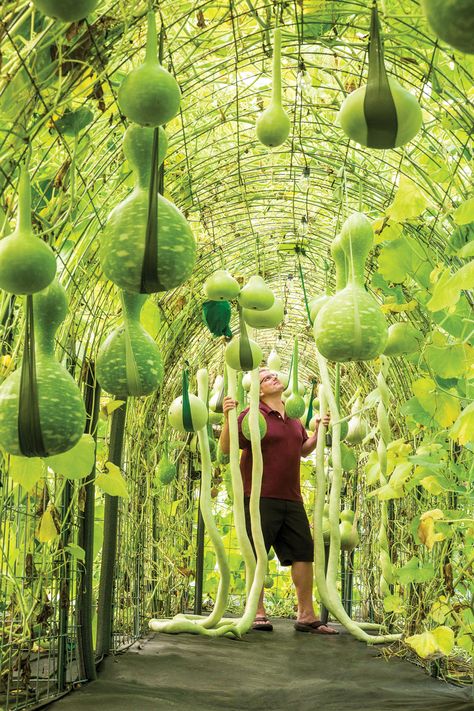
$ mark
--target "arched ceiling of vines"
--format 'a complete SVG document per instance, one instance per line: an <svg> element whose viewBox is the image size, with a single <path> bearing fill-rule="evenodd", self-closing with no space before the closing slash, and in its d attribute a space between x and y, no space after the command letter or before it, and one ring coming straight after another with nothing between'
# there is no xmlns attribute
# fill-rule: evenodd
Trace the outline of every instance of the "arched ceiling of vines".
<svg viewBox="0 0 474 711"><path fill-rule="evenodd" d="M174 390L185 358L193 366L209 363L214 373L221 367L224 344L211 336L201 321L202 284L208 274L222 265L243 280L258 272L285 301L286 315L282 329L259 333L266 354L275 341L284 355L290 352L293 334L300 334L304 376L315 375L312 339L303 298L301 272L308 297L321 292L334 281L328 248L344 219L354 210L363 210L380 228L392 205L392 222L378 236L378 244L367 264L367 284L382 302L416 303L405 315L426 330L430 323L422 306L428 299L429 272L437 265L454 261L445 247L454 228L453 211L468 195L472 179L469 166L474 59L436 41L415 0L379 1L388 72L415 94L423 109L423 129L405 148L373 152L349 141L336 123L337 112L345 96L366 80L370 3L361 1L299 0L220 0L178 3L165 0L153 3L162 33L163 63L177 76L183 95L180 115L166 127L170 145L165 165L165 194L186 214L198 243L198 261L191 280L175 291L153 297L161 323L154 325L166 359L167 388ZM4 235L12 229L19 164L30 153L36 231L46 233L58 256L62 280L70 294L70 315L62 335L63 348L79 359L94 357L101 340L120 314L116 287L103 277L98 260L98 239L108 213L133 186L133 178L122 154L121 143L126 123L117 106L117 90L125 74L144 57L147 3L103 0L87 21L66 25L45 17L24 0L2 2L0 112L0 217ZM270 98L272 28L282 26L283 103L291 118L291 135L282 147L271 150L257 142L255 120ZM371 369L371 364L349 366L357 377L344 379L348 394ZM407 392L409 364L394 368L398 387ZM470 310L466 294L449 317L454 320ZM398 250L385 247L395 236L410 240ZM395 269L405 269L407 278L394 278ZM301 250L284 249L295 240ZM70 111L78 121L75 136Z"/></svg>

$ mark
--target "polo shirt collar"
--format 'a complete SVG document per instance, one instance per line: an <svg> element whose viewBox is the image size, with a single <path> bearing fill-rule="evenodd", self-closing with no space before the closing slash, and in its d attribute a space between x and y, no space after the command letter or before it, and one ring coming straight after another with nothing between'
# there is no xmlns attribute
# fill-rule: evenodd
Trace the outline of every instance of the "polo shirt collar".
<svg viewBox="0 0 474 711"><path fill-rule="evenodd" d="M272 408L263 401L261 399L259 402L259 409L264 412L268 414L272 412L278 412L278 411Z"/></svg>

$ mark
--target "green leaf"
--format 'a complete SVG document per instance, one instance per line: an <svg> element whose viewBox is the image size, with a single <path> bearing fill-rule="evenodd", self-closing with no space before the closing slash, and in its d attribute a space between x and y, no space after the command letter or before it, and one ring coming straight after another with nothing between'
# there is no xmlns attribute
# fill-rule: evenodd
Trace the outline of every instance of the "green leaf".
<svg viewBox="0 0 474 711"><path fill-rule="evenodd" d="M55 125L59 133L71 137L77 137L82 130L93 121L94 116L91 110L85 106L73 111L66 110L62 117L55 121Z"/></svg>
<svg viewBox="0 0 474 711"><path fill-rule="evenodd" d="M474 349L470 346L466 344L446 344L439 347L436 345L427 346L424 353L426 362L436 375L446 378L453 378L463 377L473 372L474 360Z"/></svg>
<svg viewBox="0 0 474 711"><path fill-rule="evenodd" d="M401 613L405 612L405 610L401 596L396 594L392 594L394 595L389 595L384 598L383 603L384 610L388 612L392 612Z"/></svg>
<svg viewBox="0 0 474 711"><path fill-rule="evenodd" d="M89 434L84 434L76 445L68 451L45 459L45 463L58 474L70 479L80 479L85 477L90 474L94 466L95 458L95 442L93 437Z"/></svg>
<svg viewBox="0 0 474 711"><path fill-rule="evenodd" d="M467 200L460 205L454 212L453 217L456 224L460 225L464 225L474 221L474 197Z"/></svg>
<svg viewBox="0 0 474 711"><path fill-rule="evenodd" d="M455 439L462 445L465 445L470 442L474 442L474 402L472 402L461 412L449 432L450 438Z"/></svg>
<svg viewBox="0 0 474 711"><path fill-rule="evenodd" d="M412 384L412 388L415 395L421 405L429 414L433 416L437 423L444 427L447 427L453 424L460 413L460 402L458 398L448 393L438 390L434 381L430 378L421 378Z"/></svg>
<svg viewBox="0 0 474 711"><path fill-rule="evenodd" d="M44 465L42 459L33 457L10 456L9 474L14 482L20 484L26 491L30 491L44 475L45 471Z"/></svg>
<svg viewBox="0 0 474 711"><path fill-rule="evenodd" d="M429 310L435 312L445 308L454 306L459 300L461 295L461 291L474 288L474 261L470 261L452 275L448 267L442 270L434 286L431 299L426 303Z"/></svg>
<svg viewBox="0 0 474 711"><path fill-rule="evenodd" d="M401 414L408 418L413 418L414 422L425 426L430 426L432 423L432 418L426 410L422 408L418 400L414 397L404 403L400 409Z"/></svg>
<svg viewBox="0 0 474 711"><path fill-rule="evenodd" d="M65 547L65 551L67 552L76 560L83 562L85 561L85 550L78 545L71 543Z"/></svg>
<svg viewBox="0 0 474 711"><path fill-rule="evenodd" d="M112 496L118 496L127 499L129 495L126 482L122 475L119 467L110 462L106 462L105 466L106 472L104 473L100 473L96 478L95 483L104 492Z"/></svg>
<svg viewBox="0 0 474 711"><path fill-rule="evenodd" d="M400 283L404 281L407 275L411 275L419 269L423 262L424 254L420 247L412 238L405 236L405 237L391 241L382 248L378 259L379 271L385 280L389 282Z"/></svg>
<svg viewBox="0 0 474 711"><path fill-rule="evenodd" d="M399 582L404 585L410 583L418 582L417 583L429 581L434 577L435 573L434 568L432 563L429 563L423 566L420 565L420 560L416 557L412 557L406 565L399 569L394 571L395 574Z"/></svg>
<svg viewBox="0 0 474 711"><path fill-rule="evenodd" d="M418 217L426 208L428 204L428 200L424 192L418 187L416 183L404 175L401 175L398 188L392 205L386 210L386 214L391 217L394 222L401 222Z"/></svg>

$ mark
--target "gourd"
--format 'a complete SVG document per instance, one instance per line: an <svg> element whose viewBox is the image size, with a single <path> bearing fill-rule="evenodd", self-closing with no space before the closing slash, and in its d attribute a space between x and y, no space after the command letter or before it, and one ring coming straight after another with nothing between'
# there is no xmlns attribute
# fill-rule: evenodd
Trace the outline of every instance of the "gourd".
<svg viewBox="0 0 474 711"><path fill-rule="evenodd" d="M225 355L225 360L228 366L236 370L253 370L259 366L263 357L263 352L259 345L254 341L248 338L247 330L240 306L239 309L240 337L234 339L226 346Z"/></svg>
<svg viewBox="0 0 474 711"><path fill-rule="evenodd" d="M0 385L0 443L7 452L14 455L35 456L49 456L68 451L78 442L84 432L86 418L83 400L78 386L65 367L54 359L54 345L55 333L67 314L67 300L64 288L55 280L49 287L31 297L34 328L34 349L38 419L34 422L26 420L25 427L29 430L23 435L31 439L33 427L38 427L41 433L42 445L37 451L25 451L20 442L20 409L26 407L28 417L34 418L34 403L35 395L26 395L28 401L19 403L26 393L21 393L21 367L14 372Z"/></svg>
<svg viewBox="0 0 474 711"><path fill-rule="evenodd" d="M373 241L373 231L369 220L361 213L355 213L344 223L340 238L340 245L346 256L348 267L348 284L327 302L320 311L315 321L313 330L317 347L321 354L327 359L340 362L351 360L370 360L382 353L387 340L387 325L385 317L376 301L364 288L364 271L365 261Z"/></svg>
<svg viewBox="0 0 474 711"><path fill-rule="evenodd" d="M156 473L160 481L165 485L171 483L175 478L176 480L177 470L176 465L171 462L169 458L168 451L167 447L165 446L163 454L158 464Z"/></svg>
<svg viewBox="0 0 474 711"><path fill-rule="evenodd" d="M340 439L341 441L345 439L348 433L348 422L344 419L340 424ZM330 434L331 432L332 434L332 424L329 424L328 430Z"/></svg>
<svg viewBox="0 0 474 711"><path fill-rule="evenodd" d="M148 395L161 385L163 378L163 367L161 355L158 346L140 323L140 313L147 299L146 295L122 292L123 323L111 332L99 349L96 366L97 378L102 388L107 392L119 397Z"/></svg>
<svg viewBox="0 0 474 711"><path fill-rule="evenodd" d="M250 391L251 383L251 374L248 372L243 375L242 382L242 386L245 391L248 392Z"/></svg>
<svg viewBox="0 0 474 711"><path fill-rule="evenodd" d="M341 523L340 523L339 527L341 539L341 549L345 551L350 551L359 545L360 540L357 529L354 525L354 517L355 515L353 511L349 509L345 509L340 514Z"/></svg>
<svg viewBox="0 0 474 711"><path fill-rule="evenodd" d="M386 149L399 147L411 141L422 126L422 112L417 100L411 93L406 90L393 78L388 78L386 74L376 4L372 10L369 47L368 84L359 88L347 96L340 109L338 119L342 129L349 138L369 148Z"/></svg>
<svg viewBox="0 0 474 711"><path fill-rule="evenodd" d="M84 18L95 9L98 4L99 0L32 0L34 6L46 15L50 17L56 18L65 22L73 22Z"/></svg>
<svg viewBox="0 0 474 711"><path fill-rule="evenodd" d="M181 94L177 81L160 63L158 59L155 15L153 11L148 11L147 16L148 29L145 62L139 67L131 71L124 79L118 91L118 102L121 112L130 120L143 126L150 126L154 127L165 124L177 115L180 107Z"/></svg>
<svg viewBox="0 0 474 711"><path fill-rule="evenodd" d="M362 402L360 398L357 398L352 409L352 416L348 423L348 431L345 438L346 442L353 445L361 444L367 435L368 433L368 425L366 420L358 414L362 407Z"/></svg>
<svg viewBox="0 0 474 711"><path fill-rule="evenodd" d="M331 297L327 294L323 294L316 297L310 300L309 305L310 317L311 323L314 323L316 317L320 310L323 306Z"/></svg>
<svg viewBox="0 0 474 711"><path fill-rule="evenodd" d="M188 432L197 432L207 425L208 417L208 411L205 403L198 397L188 392L188 387L187 374L183 372L183 395L175 399L171 404L168 411L168 421L174 428L183 433Z"/></svg>
<svg viewBox="0 0 474 711"><path fill-rule="evenodd" d="M303 398L298 391L298 340L295 336L294 343L293 353L292 388L292 392L285 402L285 414L291 418L299 418L305 413L305 403Z"/></svg>
<svg viewBox="0 0 474 711"><path fill-rule="evenodd" d="M281 359L276 350L272 349L268 357L267 361L267 365L270 370L275 371L279 371L281 367Z"/></svg>
<svg viewBox="0 0 474 711"><path fill-rule="evenodd" d="M330 541L330 535L329 512L329 504L325 502L322 517L322 531L324 543L325 545L329 545Z"/></svg>
<svg viewBox="0 0 474 711"><path fill-rule="evenodd" d="M241 424L241 430L244 437L248 440L250 440L249 412L243 417ZM259 411L259 423L260 439L263 439L265 437L267 430L267 425L265 417Z"/></svg>
<svg viewBox="0 0 474 711"><path fill-rule="evenodd" d="M227 270L217 270L204 282L203 290L207 298L214 301L225 300L230 301L236 298L240 292L240 287L238 283Z"/></svg>
<svg viewBox="0 0 474 711"><path fill-rule="evenodd" d="M256 124L256 132L258 140L264 145L270 147L275 147L284 143L288 136L290 131L290 120L288 115L282 107L281 92L281 30L277 28L274 34L273 67L272 88L272 97L270 105L259 117Z"/></svg>
<svg viewBox="0 0 474 711"><path fill-rule="evenodd" d="M154 129L131 126L126 131L123 144L124 153L131 166L135 176L135 186L131 194L111 211L100 240L100 259L103 270L107 277L125 291L139 293L151 293L168 290L180 285L189 278L194 267L196 252L195 240L188 224L181 212L169 201L157 192L156 173L159 164L163 162L166 149L166 136L162 128Z"/></svg>
<svg viewBox="0 0 474 711"><path fill-rule="evenodd" d="M281 372L277 372L277 377L278 379L282 384L285 389L285 392L287 388L288 388L290 376L288 372L279 371Z"/></svg>
<svg viewBox="0 0 474 711"><path fill-rule="evenodd" d="M254 309L243 309L243 316L247 324L252 327L258 329L276 328L282 321L284 317L284 306L283 301L279 298L275 297L273 305L269 308L263 311L259 311Z"/></svg>
<svg viewBox="0 0 474 711"><path fill-rule="evenodd" d="M251 309L264 310L268 309L273 305L275 298L273 293L269 287L266 284L262 277L257 275L251 277L246 285L242 289L238 297L240 306L246 309Z"/></svg>
<svg viewBox="0 0 474 711"><path fill-rule="evenodd" d="M0 289L19 295L33 294L46 288L54 279L56 272L56 261L53 251L45 242L34 236L31 219L31 193L30 182L27 167L22 167L19 184L18 215L16 228L13 233L0 240Z"/></svg>
<svg viewBox="0 0 474 711"><path fill-rule="evenodd" d="M429 25L438 37L459 51L470 54L474 53L474 10L472 0L421 0L421 7L425 14Z"/></svg>
<svg viewBox="0 0 474 711"><path fill-rule="evenodd" d="M389 325L388 332L388 339L383 354L389 356L396 356L414 353L418 351L423 341L423 336L421 332L408 322L400 322Z"/></svg>

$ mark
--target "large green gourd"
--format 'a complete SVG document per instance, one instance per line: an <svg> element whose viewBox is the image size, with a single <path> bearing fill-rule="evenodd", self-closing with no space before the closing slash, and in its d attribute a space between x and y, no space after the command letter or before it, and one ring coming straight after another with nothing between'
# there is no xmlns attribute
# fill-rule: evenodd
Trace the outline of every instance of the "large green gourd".
<svg viewBox="0 0 474 711"><path fill-rule="evenodd" d="M430 26L438 37L459 51L470 54L474 53L474 5L473 0L421 0L421 5Z"/></svg>
<svg viewBox="0 0 474 711"><path fill-rule="evenodd" d="M238 299L240 306L245 309L252 309L264 311L269 309L273 305L275 298L273 293L260 275L253 275L239 293Z"/></svg>
<svg viewBox="0 0 474 711"><path fill-rule="evenodd" d="M97 378L102 388L107 392L119 397L148 395L160 386L163 378L163 366L160 352L156 343L141 325L140 320L140 312L147 298L145 295L122 292L123 313L124 323L109 334L99 351L96 366Z"/></svg>
<svg viewBox="0 0 474 711"><path fill-rule="evenodd" d="M373 242L373 229L368 219L361 213L354 213L344 224L340 237L340 245L344 252L348 267L348 281L346 287L337 293L318 313L313 329L317 347L321 354L329 360L342 362L352 360L370 360L382 353L387 339L387 325L385 317L375 299L364 288L364 271L365 261Z"/></svg>
<svg viewBox="0 0 474 711"><path fill-rule="evenodd" d="M294 343L292 369L292 392L286 400L285 403L285 413L288 418L300 418L304 414L306 407L303 397L299 394L298 373L298 340L295 336Z"/></svg>
<svg viewBox="0 0 474 711"><path fill-rule="evenodd" d="M99 0L32 0L34 6L46 15L50 17L56 18L65 22L73 22L84 18L95 9L98 4Z"/></svg>
<svg viewBox="0 0 474 711"><path fill-rule="evenodd" d="M391 356L395 356L411 354L417 352L420 348L423 341L423 337L422 333L408 322L400 322L389 325L388 334L388 339L384 351L384 355Z"/></svg>
<svg viewBox="0 0 474 711"><path fill-rule="evenodd" d="M240 292L240 287L238 283L227 270L217 270L210 275L206 280L203 286L203 291L208 299L217 301L224 300L231 301L236 298L237 298Z"/></svg>
<svg viewBox="0 0 474 711"><path fill-rule="evenodd" d="M85 422L85 409L79 388L64 366L57 362L54 357L54 340L56 331L67 315L67 300L64 288L55 280L48 288L33 297L35 336L36 375L39 411L39 422L45 449L44 456L62 453L72 448L79 440L84 432ZM19 442L18 423L19 411L21 367L6 379L0 387L0 443L9 454L22 455Z"/></svg>
<svg viewBox="0 0 474 711"><path fill-rule="evenodd" d="M269 107L259 116L256 126L257 137L260 142L266 146L271 147L275 147L281 145L288 137L290 130L290 120L288 115L282 107L281 92L281 29L276 29L274 35L273 67L272 88L272 98Z"/></svg>
<svg viewBox="0 0 474 711"><path fill-rule="evenodd" d="M52 281L56 273L56 260L53 252L47 244L35 236L32 229L31 214L31 193L30 182L27 168L23 167L20 176L17 225L15 231L0 241L0 289L19 295L33 294L46 288Z"/></svg>
<svg viewBox="0 0 474 711"><path fill-rule="evenodd" d="M130 126L125 133L123 148L125 155L135 174L136 181L135 188L129 196L111 211L100 240L100 258L102 267L106 276L125 291L138 293L145 290L142 286L142 268L145 255L149 202L149 189L151 177L154 129ZM180 211L162 195L158 195L157 214L156 246L157 250L156 287L153 291L163 291L171 289L181 284L189 278L194 267L196 251L195 241L189 225ZM162 128L158 128L158 163L163 162L166 151L166 136ZM146 294L152 290L147 288Z"/></svg>
<svg viewBox="0 0 474 711"><path fill-rule="evenodd" d="M263 311L252 309L243 309L243 316L247 324L252 327L258 329L262 329L275 328L280 325L284 317L284 306L283 301L279 298L275 297L273 305L269 308Z"/></svg>
<svg viewBox="0 0 474 711"><path fill-rule="evenodd" d="M253 370L259 366L263 357L263 352L259 345L254 341L248 338L246 326L242 312L243 310L239 307L238 311L239 313L240 337L234 339L226 346L225 355L225 360L228 366L237 371Z"/></svg>
<svg viewBox="0 0 474 711"><path fill-rule="evenodd" d="M148 31L145 61L141 66L133 70L125 77L118 91L118 103L121 110L126 117L137 124L155 127L166 123L176 116L179 110L181 97L179 86L175 79L160 63L158 59L155 15L153 11L149 11L147 15Z"/></svg>

